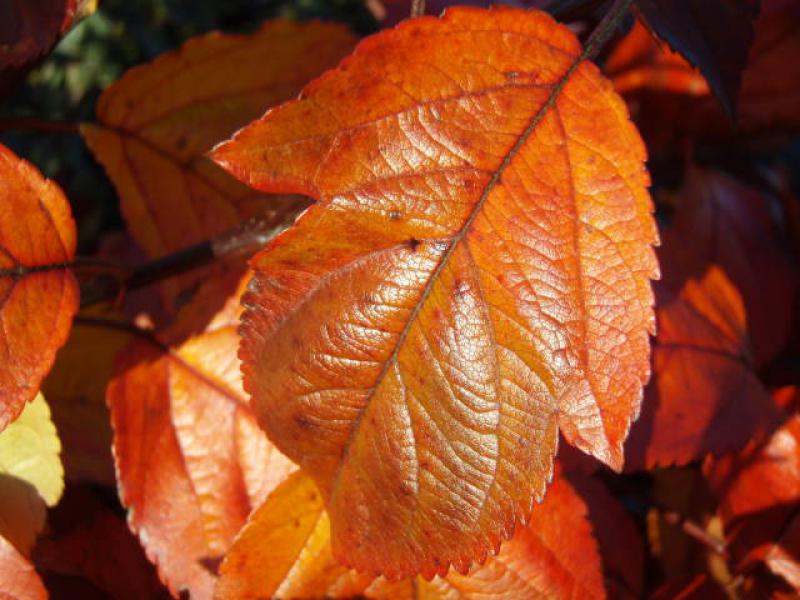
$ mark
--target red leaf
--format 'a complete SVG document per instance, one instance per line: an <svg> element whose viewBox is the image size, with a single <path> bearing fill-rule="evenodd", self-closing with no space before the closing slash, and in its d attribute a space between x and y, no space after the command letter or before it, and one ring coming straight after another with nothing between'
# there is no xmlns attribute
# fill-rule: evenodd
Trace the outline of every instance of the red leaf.
<svg viewBox="0 0 800 600"><path fill-rule="evenodd" d="M769 197L719 171L694 167L689 170L683 187L679 192L672 225L664 235L664 252L662 256L664 284L677 290L688 277L699 277L713 264L718 265L741 295L746 315L746 326L755 365L760 366L774 358L784 348L790 333L797 281L796 269L789 259L788 243L774 215L780 213L780 208L772 205Z"/></svg>
<svg viewBox="0 0 800 600"><path fill-rule="evenodd" d="M778 422L779 412L755 373L748 341L744 309L738 293L718 267L712 267L699 279L688 279L677 294L660 285L658 289L658 334L653 353L654 380L647 389L642 416L632 429L626 448L627 467L631 469L686 463L703 458L709 453L718 454L742 448L753 437L764 437ZM671 262L664 260L665 268Z"/></svg>
<svg viewBox="0 0 800 600"><path fill-rule="evenodd" d="M656 240L640 139L625 117L625 107L592 65L583 60L575 35L542 13L511 10L451 9L441 18L418 19L367 39L342 65L306 87L300 99L275 109L214 151L215 160L259 189L311 194L320 201L251 262L256 272L246 303L241 351L246 384L262 423L277 446L315 477L331 515L335 556L354 567L393 576L444 573L451 562L462 571L527 517L533 498L540 498L549 477L559 427L566 439L616 468L622 467L621 445L640 403L641 385L647 378L652 295L649 280L658 272L650 246Z"/></svg>
<svg viewBox="0 0 800 600"><path fill-rule="evenodd" d="M34 398L44 377L52 366L56 352L66 340L78 305L78 285L67 266L75 254L75 228L67 201L56 184L43 178L38 170L0 144L0 431L20 414L26 402Z"/></svg>
<svg viewBox="0 0 800 600"><path fill-rule="evenodd" d="M107 390L114 431L114 452L122 502L129 510L129 523L173 594L187 588L193 597L204 598L212 596L214 563L222 557L250 511L294 467L268 443L254 422L241 389L239 367L235 354L238 338L236 331L238 300L236 295L202 333L172 348L141 340L120 353L115 376ZM195 306L226 283L213 281L184 312L183 319L192 319ZM185 326L179 321L173 329L179 331ZM166 332L162 338L169 341L173 332Z"/></svg>
<svg viewBox="0 0 800 600"><path fill-rule="evenodd" d="M48 595L42 583L31 564L4 538L0 537L0 587L0 596L5 600L46 600Z"/></svg>
<svg viewBox="0 0 800 600"><path fill-rule="evenodd" d="M720 499L721 513L729 539L729 546L740 569L751 561L764 561L773 572L786 578L789 583L800 589L800 538L799 532L800 506L800 415L795 414L763 444L752 443L742 454L727 456L706 465L707 477Z"/></svg>

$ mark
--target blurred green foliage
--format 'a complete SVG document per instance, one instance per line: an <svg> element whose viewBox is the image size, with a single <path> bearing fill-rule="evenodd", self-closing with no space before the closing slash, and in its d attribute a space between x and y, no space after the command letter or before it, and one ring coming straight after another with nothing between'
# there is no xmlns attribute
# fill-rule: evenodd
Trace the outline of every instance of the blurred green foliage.
<svg viewBox="0 0 800 600"><path fill-rule="evenodd" d="M100 0L98 10L73 28L46 59L32 71L15 93L0 104L0 117L22 116L78 122L92 121L96 102L102 90L119 78L126 70L179 46L190 37L214 30L241 32L254 30L266 19L279 17L304 20L315 18L344 22L358 33L365 34L376 30L377 26L362 0ZM92 253L105 232L122 228L115 191L102 170L87 151L79 135L71 134L24 131L0 134L0 140L20 155L36 164L47 176L55 179L61 184L70 200L79 228L79 253Z"/></svg>

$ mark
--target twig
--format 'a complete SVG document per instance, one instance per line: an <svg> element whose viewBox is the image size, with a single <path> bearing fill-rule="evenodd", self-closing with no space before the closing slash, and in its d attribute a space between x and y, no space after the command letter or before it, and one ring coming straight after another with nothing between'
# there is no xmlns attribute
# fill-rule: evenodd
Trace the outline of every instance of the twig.
<svg viewBox="0 0 800 600"><path fill-rule="evenodd" d="M255 253L288 225L289 219L277 225L262 215L245 221L237 228L220 236L153 260L133 268L128 268L100 261L94 266L89 260L89 268L102 267L111 272L100 275L82 284L81 295L81 307L87 307L102 302L113 300L126 291L141 288L153 283L182 274L207 265L219 259ZM295 218L293 212L290 217Z"/></svg>
<svg viewBox="0 0 800 600"><path fill-rule="evenodd" d="M586 42L584 47L584 51L582 57L585 60L593 60L599 53L610 39L616 32L623 19L629 11L634 0L614 0L612 5L592 32Z"/></svg>
<svg viewBox="0 0 800 600"><path fill-rule="evenodd" d="M75 326L91 327L105 329L109 329L126 333L141 338L158 347L166 351L167 347L149 330L139 327L134 322L81 315L74 316L73 322Z"/></svg>
<svg viewBox="0 0 800 600"><path fill-rule="evenodd" d="M75 122L42 119L34 117L9 117L7 118L0 118L0 132L13 131L38 131L52 133L65 133L71 134L79 132L79 124Z"/></svg>
<svg viewBox="0 0 800 600"><path fill-rule="evenodd" d="M722 556L726 556L726 542L705 530L703 527L674 510L664 510L660 512L666 523L680 527L682 531L690 537L701 543L717 554Z"/></svg>
<svg viewBox="0 0 800 600"><path fill-rule="evenodd" d="M410 14L411 18L419 17L425 14L426 6L426 0L412 0Z"/></svg>

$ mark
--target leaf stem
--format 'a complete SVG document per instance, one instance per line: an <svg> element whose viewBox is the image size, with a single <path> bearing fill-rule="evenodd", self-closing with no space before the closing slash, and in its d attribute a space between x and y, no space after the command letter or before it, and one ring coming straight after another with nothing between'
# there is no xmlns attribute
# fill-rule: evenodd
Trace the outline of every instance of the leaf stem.
<svg viewBox="0 0 800 600"><path fill-rule="evenodd" d="M42 119L35 117L18 117L0 118L0 133L8 131L38 131L50 133L66 133L70 134L79 132L79 123L67 121Z"/></svg>
<svg viewBox="0 0 800 600"><path fill-rule="evenodd" d="M722 556L726 556L726 542L705 530L705 529L693 521L685 517L675 510L665 510L661 512L662 517L666 523L679 527L685 534L699 542L717 554Z"/></svg>
<svg viewBox="0 0 800 600"><path fill-rule="evenodd" d="M75 326L91 327L118 331L132 335L147 341L157 346L162 349L166 350L167 348L151 331L138 326L134 323L129 321L82 315L79 314L74 317L73 322Z"/></svg>
<svg viewBox="0 0 800 600"><path fill-rule="evenodd" d="M426 5L426 0L412 0L411 4L410 17L413 18L425 15Z"/></svg>
<svg viewBox="0 0 800 600"><path fill-rule="evenodd" d="M616 33L617 29L629 11L634 0L614 0L612 5L592 32L585 43L583 57L586 60L594 60L612 36Z"/></svg>

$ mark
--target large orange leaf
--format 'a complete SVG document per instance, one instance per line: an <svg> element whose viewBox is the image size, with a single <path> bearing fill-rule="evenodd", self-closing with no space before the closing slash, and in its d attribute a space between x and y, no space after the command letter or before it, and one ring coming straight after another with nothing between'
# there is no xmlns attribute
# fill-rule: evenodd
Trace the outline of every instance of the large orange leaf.
<svg viewBox="0 0 800 600"><path fill-rule="evenodd" d="M644 149L621 101L593 65L584 60L576 36L543 13L510 9L460 9L451 9L441 18L420 18L365 40L349 59L307 87L299 100L273 110L213 152L216 160L245 181L263 190L306 193L320 201L251 262L256 272L245 302L242 351L245 382L261 422L278 447L308 470L320 487L331 515L334 553L349 565L394 576L443 573L451 562L463 571L529 515L532 499L543 497L560 429L567 440L618 469L622 463L621 446L640 403L642 383L648 378L649 333L653 327L650 279L658 272L651 246L656 238L643 163Z"/></svg>
<svg viewBox="0 0 800 600"><path fill-rule="evenodd" d="M37 169L0 144L0 432L19 415L26 403L35 397L41 382L53 363L56 351L66 340L78 302L78 285L67 265L75 256L75 227L67 200L56 184L43 178Z"/></svg>
<svg viewBox="0 0 800 600"><path fill-rule="evenodd" d="M235 227L246 217L262 213L277 223L304 205L300 199L288 197L269 197L252 190L231 178L204 156L210 148L278 102L294 97L301 87L351 50L355 37L340 25L317 23L300 24L274 20L252 35L222 35L214 33L189 40L180 50L164 54L151 63L134 68L104 92L97 106L97 124L84 124L81 130L92 152L105 167L120 196L122 212L136 240L150 256L158 256L201 241Z"/></svg>
<svg viewBox="0 0 800 600"><path fill-rule="evenodd" d="M294 466L272 447L256 424L245 402L236 355L238 299L235 295L209 324L204 332L170 348L170 337L185 326L181 321L162 335L162 343L138 341L122 351L107 394L114 432L114 451L121 498L129 513L129 523L173 594L187 588L194 599L211 597L214 563L221 558L249 513ZM226 284L214 281L185 309L181 319L191 319L197 305Z"/></svg>
<svg viewBox="0 0 800 600"><path fill-rule="evenodd" d="M333 557L330 546L330 523L317 488L308 476L298 472L275 490L261 507L254 512L221 565L216 597L220 600L258 598L310 598L363 596L369 598L415 599L480 598L490 596L497 599L536 598L605 598L600 560L589 522L585 503L565 479L556 478L543 503L535 508L528 526L518 531L512 541L503 546L499 553L465 575L453 573L427 581L420 577L394 582L359 574L338 564Z"/></svg>
<svg viewBox="0 0 800 600"><path fill-rule="evenodd" d="M31 564L4 538L0 537L0 597L4 600L45 600L48 596L44 586Z"/></svg>
<svg viewBox="0 0 800 600"><path fill-rule="evenodd" d="M779 412L754 370L744 308L738 291L718 267L712 266L700 278L689 278L677 292L659 285L658 334L653 350L653 381L648 388L641 418L633 427L626 448L626 466L632 469L685 463L703 458L709 453L718 454L743 448L752 437L764 437L778 422ZM665 271L672 262L665 258Z"/></svg>

